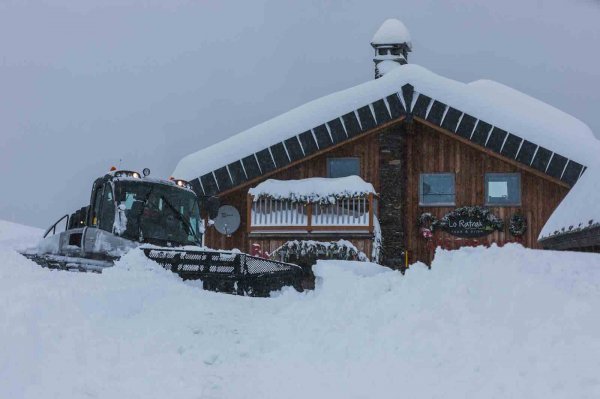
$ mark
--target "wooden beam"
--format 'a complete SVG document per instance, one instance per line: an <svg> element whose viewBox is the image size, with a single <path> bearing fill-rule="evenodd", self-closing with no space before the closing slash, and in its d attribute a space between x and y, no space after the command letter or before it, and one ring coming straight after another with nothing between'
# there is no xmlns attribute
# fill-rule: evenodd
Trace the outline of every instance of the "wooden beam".
<svg viewBox="0 0 600 399"><path fill-rule="evenodd" d="M299 225L289 226L279 225L275 225L273 226L251 226L248 230L249 232L258 231L295 231L297 230L308 231L308 226L306 225Z"/></svg>
<svg viewBox="0 0 600 399"><path fill-rule="evenodd" d="M259 232L257 231L266 232L275 232L298 231L298 230L305 231L309 233L312 231L325 231L334 234L338 232L347 231L363 231L368 232L370 226L360 225L354 225L356 226L348 225L334 225L312 226L310 227L311 231L308 231L308 226L304 225L298 226L299 225L292 226L277 225L273 226L253 226L248 230L251 232Z"/></svg>
<svg viewBox="0 0 600 399"><path fill-rule="evenodd" d="M415 116L414 119L423 124L439 132L460 142L470 146L486 154L518 167L537 176L564 187L570 189L571 186L560 180L519 162L510 158L504 156L496 152L484 147L458 135L440 127L424 119Z"/></svg>
<svg viewBox="0 0 600 399"><path fill-rule="evenodd" d="M248 193L247 196L246 206L247 210L246 219L246 231L250 233L251 220L251 216L253 204L254 204L252 196Z"/></svg>
<svg viewBox="0 0 600 399"><path fill-rule="evenodd" d="M368 198L369 208L369 224L368 228L370 233L373 233L374 229L374 208L373 193L370 193Z"/></svg>

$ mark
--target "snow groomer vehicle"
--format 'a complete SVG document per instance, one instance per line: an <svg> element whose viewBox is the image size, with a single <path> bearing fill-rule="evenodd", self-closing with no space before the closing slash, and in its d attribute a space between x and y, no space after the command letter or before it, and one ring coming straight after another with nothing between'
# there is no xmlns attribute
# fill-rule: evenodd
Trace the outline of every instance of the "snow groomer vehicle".
<svg viewBox="0 0 600 399"><path fill-rule="evenodd" d="M297 265L265 259L238 252L213 250L202 247L202 238L206 224L202 214L210 221L215 218L219 205L218 197L198 197L188 182L172 178L168 180L151 178L149 169L144 169L143 174L133 171L113 169L109 173L93 182L90 204L71 214L66 214L47 229L38 247L22 254L44 267L67 270L100 272L131 250L139 247L147 257L186 280L202 280L205 289L233 294L257 296L268 296L270 292L290 285L301 291L302 269Z"/></svg>

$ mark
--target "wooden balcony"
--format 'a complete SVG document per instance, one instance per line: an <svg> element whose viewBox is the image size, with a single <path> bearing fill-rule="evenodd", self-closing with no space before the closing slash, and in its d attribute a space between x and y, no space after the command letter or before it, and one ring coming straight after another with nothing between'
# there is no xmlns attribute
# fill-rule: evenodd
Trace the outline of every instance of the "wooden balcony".
<svg viewBox="0 0 600 399"><path fill-rule="evenodd" d="M323 204L319 203L300 203L287 200L278 200L270 198L260 198L256 199L249 195L248 201L247 224L248 232L260 233L306 232L335 233L374 233L374 218L376 217L378 197L372 193L361 197L341 199L334 203Z"/></svg>

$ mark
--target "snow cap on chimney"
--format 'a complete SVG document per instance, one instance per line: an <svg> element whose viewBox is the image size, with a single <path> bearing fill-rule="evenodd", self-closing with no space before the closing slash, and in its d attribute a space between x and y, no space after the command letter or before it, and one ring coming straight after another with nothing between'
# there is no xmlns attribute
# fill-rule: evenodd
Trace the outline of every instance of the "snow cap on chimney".
<svg viewBox="0 0 600 399"><path fill-rule="evenodd" d="M373 60L375 64L375 78L379 78L389 70L396 67L407 63L408 52L412 51L412 45L409 31L403 23L397 19L387 19L380 27L372 38L371 44L375 51L375 56Z"/></svg>

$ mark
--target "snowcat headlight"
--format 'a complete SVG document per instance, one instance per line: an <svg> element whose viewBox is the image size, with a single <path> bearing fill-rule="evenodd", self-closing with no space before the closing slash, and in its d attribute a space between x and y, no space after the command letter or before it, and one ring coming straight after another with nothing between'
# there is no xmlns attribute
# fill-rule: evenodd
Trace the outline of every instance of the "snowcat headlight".
<svg viewBox="0 0 600 399"><path fill-rule="evenodd" d="M118 171L114 172L114 176L117 177L129 177L137 179L141 178L141 176L138 172L123 170Z"/></svg>
<svg viewBox="0 0 600 399"><path fill-rule="evenodd" d="M184 180L175 180L176 185L183 188L192 189L192 187L190 183Z"/></svg>

